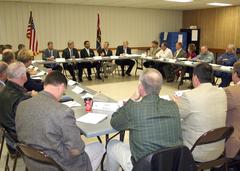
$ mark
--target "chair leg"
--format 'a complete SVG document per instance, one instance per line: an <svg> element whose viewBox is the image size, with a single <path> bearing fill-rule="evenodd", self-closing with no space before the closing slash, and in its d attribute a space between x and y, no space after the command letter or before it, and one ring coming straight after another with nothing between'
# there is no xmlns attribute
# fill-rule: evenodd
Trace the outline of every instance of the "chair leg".
<svg viewBox="0 0 240 171"><path fill-rule="evenodd" d="M16 169L18 157L16 156L14 159L13 170L11 171L15 171Z"/></svg>
<svg viewBox="0 0 240 171"><path fill-rule="evenodd" d="M4 145L4 136L2 139L0 150L0 160L1 158Z"/></svg>
<svg viewBox="0 0 240 171"><path fill-rule="evenodd" d="M5 171L10 171L8 164L10 155L9 156L9 151L7 154L5 165Z"/></svg>

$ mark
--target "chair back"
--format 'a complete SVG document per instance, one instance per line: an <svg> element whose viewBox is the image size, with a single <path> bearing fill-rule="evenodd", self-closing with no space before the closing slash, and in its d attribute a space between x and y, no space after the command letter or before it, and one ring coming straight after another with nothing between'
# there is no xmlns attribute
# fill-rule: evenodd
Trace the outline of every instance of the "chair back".
<svg viewBox="0 0 240 171"><path fill-rule="evenodd" d="M55 162L55 160L54 160L49 156L42 151L40 150L25 144L19 144L21 143L17 144L17 149L21 154L22 155L30 159L40 163L50 165L55 167L62 171L63 170L60 165Z"/></svg>
<svg viewBox="0 0 240 171"><path fill-rule="evenodd" d="M134 166L133 171L181 171L185 170L190 171L196 171L197 169L192 155L189 149L185 146L176 146L178 147L168 148L163 150L159 150L140 159Z"/></svg>
<svg viewBox="0 0 240 171"><path fill-rule="evenodd" d="M201 136L198 139L194 144L192 148L191 147L191 152L193 151L196 146L202 145L209 144L221 141L222 140L228 141L227 140L231 135L233 133L234 129L233 127L222 127L220 128L214 129L209 131L205 133Z"/></svg>

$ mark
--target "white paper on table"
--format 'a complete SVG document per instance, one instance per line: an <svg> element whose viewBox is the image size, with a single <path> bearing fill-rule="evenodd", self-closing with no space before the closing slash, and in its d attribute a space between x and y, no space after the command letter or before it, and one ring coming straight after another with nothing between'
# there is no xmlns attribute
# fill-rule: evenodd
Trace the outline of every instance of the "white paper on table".
<svg viewBox="0 0 240 171"><path fill-rule="evenodd" d="M74 86L76 87L72 89L73 92L77 94L79 94L83 92L84 90L84 89L78 86Z"/></svg>
<svg viewBox="0 0 240 171"><path fill-rule="evenodd" d="M145 57L148 59L154 59L150 56Z"/></svg>
<svg viewBox="0 0 240 171"><path fill-rule="evenodd" d="M45 71L41 71L35 75L31 75L31 77L37 77L45 75L47 73Z"/></svg>
<svg viewBox="0 0 240 171"><path fill-rule="evenodd" d="M82 105L75 101L67 101L69 102L65 102L61 103L71 108L75 107L79 107Z"/></svg>
<svg viewBox="0 0 240 171"><path fill-rule="evenodd" d="M184 35L180 34L178 36L178 42L181 42L182 44L183 40L183 36Z"/></svg>
<svg viewBox="0 0 240 171"><path fill-rule="evenodd" d="M221 65L215 64L209 64L212 66L217 67Z"/></svg>
<svg viewBox="0 0 240 171"><path fill-rule="evenodd" d="M176 59L168 59L169 62L174 63L176 62Z"/></svg>
<svg viewBox="0 0 240 171"><path fill-rule="evenodd" d="M100 56L94 56L93 59L96 60L102 60L102 57Z"/></svg>
<svg viewBox="0 0 240 171"><path fill-rule="evenodd" d="M114 59L119 59L119 56L112 56L109 58Z"/></svg>
<svg viewBox="0 0 240 171"><path fill-rule="evenodd" d="M160 97L160 98L168 101L172 101L172 100L169 95L163 95L158 97Z"/></svg>
<svg viewBox="0 0 240 171"><path fill-rule="evenodd" d="M185 64L191 65L193 62L191 61L184 61Z"/></svg>
<svg viewBox="0 0 240 171"><path fill-rule="evenodd" d="M31 79L38 80L42 80L42 78L40 77L34 77Z"/></svg>
<svg viewBox="0 0 240 171"><path fill-rule="evenodd" d="M221 69L230 71L233 67L227 66L221 66Z"/></svg>
<svg viewBox="0 0 240 171"><path fill-rule="evenodd" d="M66 59L64 58L56 58L55 61L58 62L66 62Z"/></svg>
<svg viewBox="0 0 240 171"><path fill-rule="evenodd" d="M182 96L184 92L190 91L192 90L182 90L178 91L175 91L174 95L180 97Z"/></svg>
<svg viewBox="0 0 240 171"><path fill-rule="evenodd" d="M93 94L87 93L81 97L83 98L81 99L88 98L93 98L95 96L91 95Z"/></svg>
<svg viewBox="0 0 240 171"><path fill-rule="evenodd" d="M198 30L192 30L192 41L198 41Z"/></svg>
<svg viewBox="0 0 240 171"><path fill-rule="evenodd" d="M68 80L68 85L71 86L77 83L75 82L77 81L70 80Z"/></svg>
<svg viewBox="0 0 240 171"><path fill-rule="evenodd" d="M92 109L99 110L112 111L114 112L120 107L118 103L103 102L94 102L92 108Z"/></svg>
<svg viewBox="0 0 240 171"><path fill-rule="evenodd" d="M107 118L107 115L106 114L92 113L88 113L82 116L77 119L78 122L93 124L96 124L102 121Z"/></svg>

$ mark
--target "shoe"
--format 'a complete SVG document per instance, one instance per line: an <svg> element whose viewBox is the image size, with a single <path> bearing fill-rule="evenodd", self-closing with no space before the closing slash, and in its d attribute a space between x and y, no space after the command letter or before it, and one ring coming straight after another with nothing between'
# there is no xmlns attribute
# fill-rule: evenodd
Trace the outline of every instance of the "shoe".
<svg viewBox="0 0 240 171"><path fill-rule="evenodd" d="M122 73L122 77L125 77L125 75L126 74Z"/></svg>
<svg viewBox="0 0 240 171"><path fill-rule="evenodd" d="M100 77L102 76L100 76L95 77L99 80L103 79Z"/></svg>
<svg viewBox="0 0 240 171"><path fill-rule="evenodd" d="M83 82L82 78L79 78L79 82Z"/></svg>
<svg viewBox="0 0 240 171"><path fill-rule="evenodd" d="M91 76L89 76L86 78L90 81L92 81L92 80Z"/></svg>
<svg viewBox="0 0 240 171"><path fill-rule="evenodd" d="M125 73L129 76L131 76L131 74L129 73Z"/></svg>

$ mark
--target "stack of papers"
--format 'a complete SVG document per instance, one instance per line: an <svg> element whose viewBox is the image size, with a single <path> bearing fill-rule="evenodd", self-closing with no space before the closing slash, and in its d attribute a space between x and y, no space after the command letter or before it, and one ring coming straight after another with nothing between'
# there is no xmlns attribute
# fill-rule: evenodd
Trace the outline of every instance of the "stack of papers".
<svg viewBox="0 0 240 171"><path fill-rule="evenodd" d="M120 107L118 103L114 103L102 102L94 102L92 108L92 109L99 110L112 111L114 112Z"/></svg>
<svg viewBox="0 0 240 171"><path fill-rule="evenodd" d="M77 86L71 90L77 94L79 94L83 92L85 90L81 88L82 87Z"/></svg>
<svg viewBox="0 0 240 171"><path fill-rule="evenodd" d="M61 63L62 62L66 62L65 58L56 58L55 61Z"/></svg>
<svg viewBox="0 0 240 171"><path fill-rule="evenodd" d="M75 82L77 81L70 80L68 80L68 85L71 86L77 83Z"/></svg>
<svg viewBox="0 0 240 171"><path fill-rule="evenodd" d="M71 108L75 107L79 107L82 105L75 101L67 101L69 102L65 102L61 103Z"/></svg>
<svg viewBox="0 0 240 171"><path fill-rule="evenodd" d="M78 123L79 122L85 123L96 124L102 121L107 118L107 115L106 114L92 113L88 113L84 115L77 119Z"/></svg>

